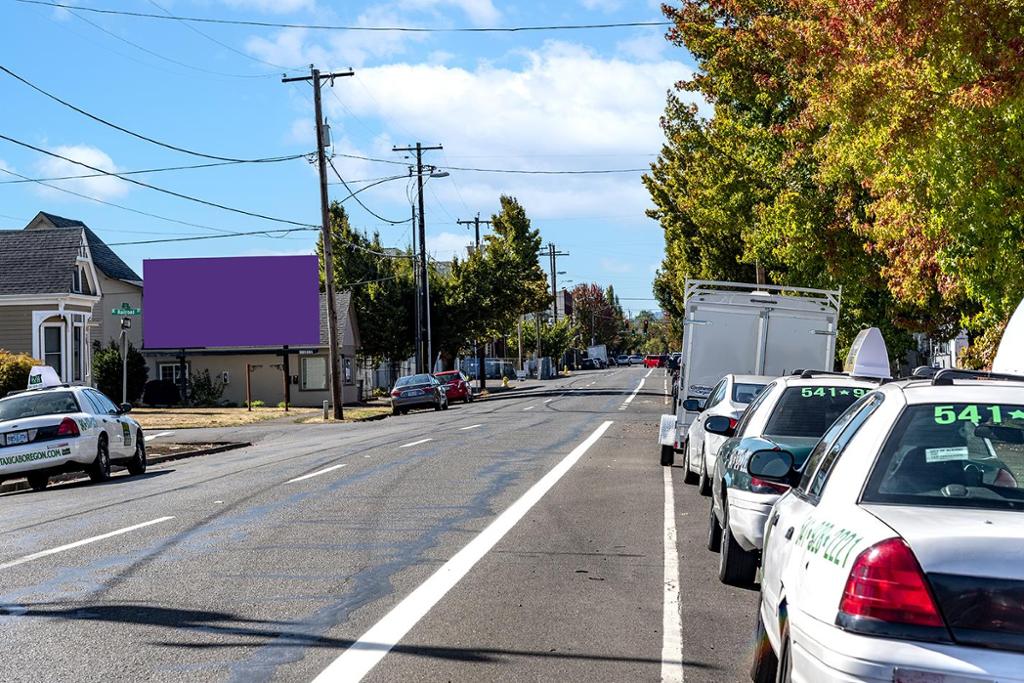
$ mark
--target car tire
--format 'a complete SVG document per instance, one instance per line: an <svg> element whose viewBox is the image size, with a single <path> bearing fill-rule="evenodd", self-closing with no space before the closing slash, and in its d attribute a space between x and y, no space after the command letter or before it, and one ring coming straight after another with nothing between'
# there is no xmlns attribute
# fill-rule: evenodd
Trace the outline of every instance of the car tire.
<svg viewBox="0 0 1024 683"><path fill-rule="evenodd" d="M433 407L435 411L439 411L442 410L442 404L440 400L438 400L434 405Z"/></svg>
<svg viewBox="0 0 1024 683"><path fill-rule="evenodd" d="M710 496L712 492L711 487L711 481L707 471L707 462L706 451L702 448L702 460L699 478L698 482L699 492L702 496Z"/></svg>
<svg viewBox="0 0 1024 683"><path fill-rule="evenodd" d="M442 410L448 410L449 406L450 405L448 400L446 399L445 399L442 404Z"/></svg>
<svg viewBox="0 0 1024 683"><path fill-rule="evenodd" d="M688 442L684 442L683 446L683 450L685 454L684 465L684 475L683 480L685 484L692 485L697 483L697 475L692 472L690 465L690 451Z"/></svg>
<svg viewBox="0 0 1024 683"><path fill-rule="evenodd" d="M722 531L719 567L719 580L725 584L740 587L747 587L753 583L756 575L757 565L757 553L744 550L736 541L731 532L728 520L728 514L726 513Z"/></svg>
<svg viewBox="0 0 1024 683"><path fill-rule="evenodd" d="M663 466L672 466L674 463L674 448L670 445L661 445L660 464Z"/></svg>
<svg viewBox="0 0 1024 683"><path fill-rule="evenodd" d="M34 491L39 492L44 490L47 488L49 480L49 476L45 474L30 474L26 476L30 488Z"/></svg>
<svg viewBox="0 0 1024 683"><path fill-rule="evenodd" d="M757 608L757 619L753 639L753 656L750 673L752 683L775 683L778 672L779 663L767 634L763 619L760 599Z"/></svg>
<svg viewBox="0 0 1024 683"><path fill-rule="evenodd" d="M409 409L408 408L405 408L401 409L401 414L403 415L407 415L409 411Z"/></svg>
<svg viewBox="0 0 1024 683"><path fill-rule="evenodd" d="M146 473L148 463L145 443L143 434L140 430L136 436L136 448L133 456L126 465L129 473L135 477Z"/></svg>
<svg viewBox="0 0 1024 683"><path fill-rule="evenodd" d="M710 507L708 534L706 544L707 549L713 552L720 552L722 535L722 529L714 513L713 503Z"/></svg>
<svg viewBox="0 0 1024 683"><path fill-rule="evenodd" d="M792 667L793 669L791 641L788 632L788 626L784 626L782 637L782 644L780 654L778 658L778 667L775 679L778 683L790 683L792 680Z"/></svg>
<svg viewBox="0 0 1024 683"><path fill-rule="evenodd" d="M397 408L398 407L393 407L392 410L392 416L398 416L402 413L401 409Z"/></svg>
<svg viewBox="0 0 1024 683"><path fill-rule="evenodd" d="M96 460L88 467L88 474L92 482L102 482L110 479L110 464L109 451L106 439L101 437L98 443Z"/></svg>

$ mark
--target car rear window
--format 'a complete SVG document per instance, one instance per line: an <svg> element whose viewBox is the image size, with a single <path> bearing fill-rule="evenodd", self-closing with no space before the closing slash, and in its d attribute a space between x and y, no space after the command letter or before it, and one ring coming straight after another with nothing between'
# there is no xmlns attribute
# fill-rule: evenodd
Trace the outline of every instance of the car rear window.
<svg viewBox="0 0 1024 683"><path fill-rule="evenodd" d="M962 404L925 404L909 406L897 422L879 456L862 497L863 501L915 505L1024 510L1024 490L1019 485L1024 482L1024 405Z"/></svg>
<svg viewBox="0 0 1024 683"><path fill-rule="evenodd" d="M431 375L421 374L419 375L404 376L397 379L395 386L399 387L412 385L429 384L431 383Z"/></svg>
<svg viewBox="0 0 1024 683"><path fill-rule="evenodd" d="M39 394L25 394L0 400L0 421L14 420L47 415L55 415L80 412L78 404L72 392L48 392Z"/></svg>
<svg viewBox="0 0 1024 683"><path fill-rule="evenodd" d="M868 392L867 388L842 386L801 386L787 388L777 402L763 433L774 436L788 436L820 438L836 419L855 401Z"/></svg>
<svg viewBox="0 0 1024 683"><path fill-rule="evenodd" d="M736 383L733 387L732 396L732 402L748 404L765 388L765 384Z"/></svg>

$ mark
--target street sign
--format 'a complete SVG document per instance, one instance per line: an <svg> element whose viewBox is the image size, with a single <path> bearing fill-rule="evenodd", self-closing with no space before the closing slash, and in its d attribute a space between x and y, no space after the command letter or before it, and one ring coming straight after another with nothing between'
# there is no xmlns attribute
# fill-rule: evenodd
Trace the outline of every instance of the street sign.
<svg viewBox="0 0 1024 683"><path fill-rule="evenodd" d="M141 308L130 307L128 303L123 302L120 308L112 309L112 314L116 316L136 316L141 315Z"/></svg>

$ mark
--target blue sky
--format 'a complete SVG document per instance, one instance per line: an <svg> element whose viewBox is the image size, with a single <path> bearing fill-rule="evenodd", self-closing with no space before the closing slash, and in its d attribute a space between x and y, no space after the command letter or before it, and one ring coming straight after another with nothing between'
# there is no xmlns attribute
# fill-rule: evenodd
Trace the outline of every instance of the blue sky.
<svg viewBox="0 0 1024 683"><path fill-rule="evenodd" d="M665 42L661 28L495 34L450 33L412 34L322 31L184 23L85 13L7 1L0 9L0 63L37 85L97 115L159 140L217 156L252 158L304 153L313 149L311 88L306 84L281 84L281 74L298 75L313 61L323 70L353 68L357 74L324 89L324 105L333 133L335 164L345 179L357 182L406 173L403 167L348 158L341 154L405 161L392 145L442 143L445 151L427 153L426 160L438 166L530 170L646 168L663 141L658 122L667 89L691 72L690 56ZM520 175L451 170L450 177L428 181L426 195L428 246L435 258L448 259L472 237L456 220L491 216L501 193L517 196L544 237L572 255L559 260L560 281L612 283L623 298L651 298L651 280L663 253L662 231L642 213L649 203L638 173L595 176ZM646 0L407 0L324 2L319 0L75 0L73 4L122 10L285 23L323 23L353 25L500 26L661 20L657 2ZM206 227L193 227L140 215L30 183L0 183L0 228L21 228L39 209L84 220L109 243L213 233L212 228L245 232L282 226L196 204L109 178L56 181L59 187L141 211ZM0 74L1 133L107 170L124 171L203 163L200 159L158 147L95 123L49 100L6 75ZM305 223L320 222L315 167L300 159L280 163L226 166L132 176L143 181L222 204ZM281 237L252 237L114 248L135 268L146 258L311 252L317 234L308 232ZM35 179L80 174L89 171L0 140L0 167ZM410 216L407 181L398 179L367 190L359 196L378 215L398 221ZM346 203L355 226L380 231L386 245L405 246L410 242L410 224L386 225L350 200ZM624 301L633 311L654 306L654 301ZM346 196L343 186L331 185L332 199ZM17 179L1 172L0 182Z"/></svg>

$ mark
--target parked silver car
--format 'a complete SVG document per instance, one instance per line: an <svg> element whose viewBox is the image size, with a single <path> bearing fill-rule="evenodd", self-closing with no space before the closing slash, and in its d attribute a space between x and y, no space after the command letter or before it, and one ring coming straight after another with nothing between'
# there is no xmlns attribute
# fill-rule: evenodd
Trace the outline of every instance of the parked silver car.
<svg viewBox="0 0 1024 683"><path fill-rule="evenodd" d="M418 374L400 377L396 382L391 394L392 415L406 414L411 408L432 406L435 410L447 410L449 405L444 385L431 374Z"/></svg>

